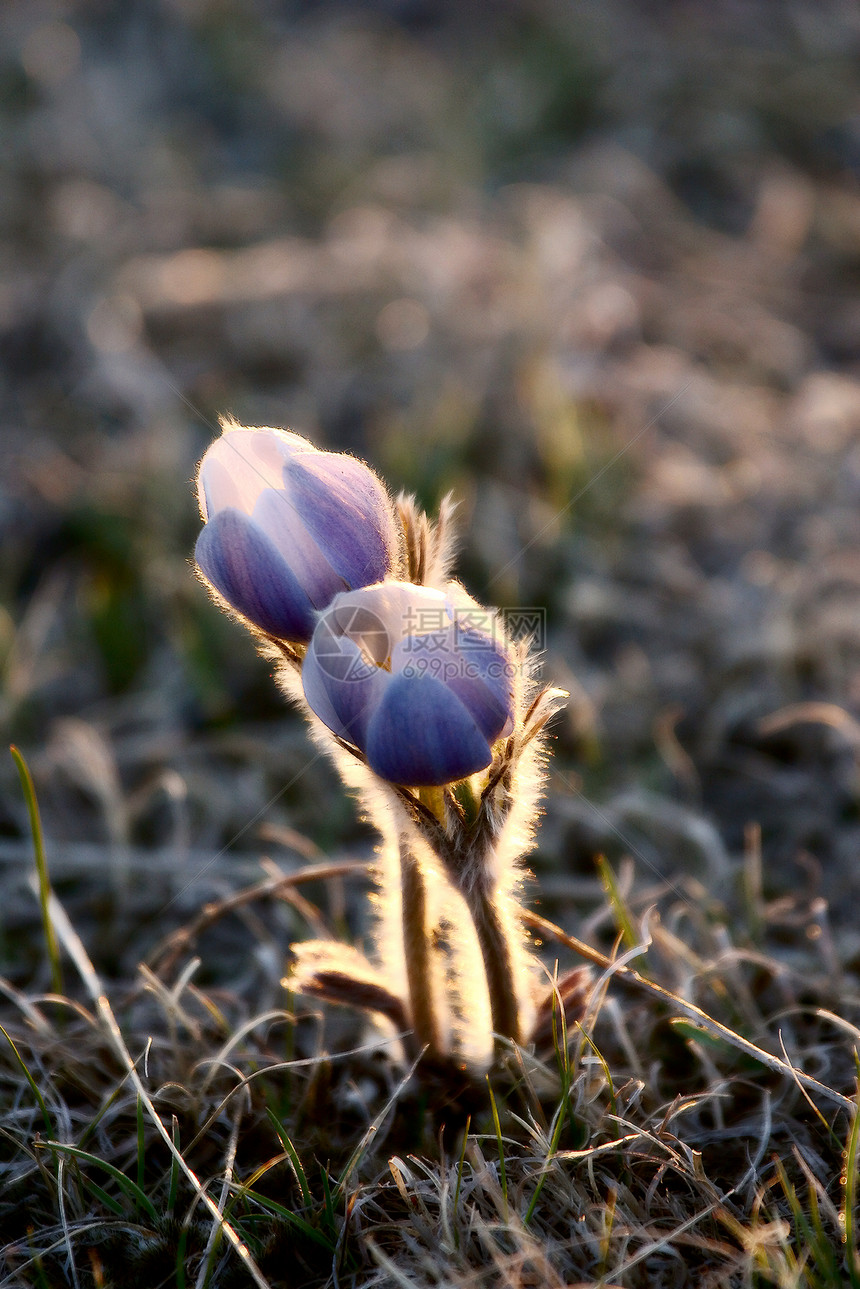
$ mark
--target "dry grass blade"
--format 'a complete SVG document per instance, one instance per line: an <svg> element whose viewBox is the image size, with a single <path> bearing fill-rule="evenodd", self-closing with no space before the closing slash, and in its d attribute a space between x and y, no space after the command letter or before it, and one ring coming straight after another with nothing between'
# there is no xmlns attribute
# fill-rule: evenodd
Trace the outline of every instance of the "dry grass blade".
<svg viewBox="0 0 860 1289"><path fill-rule="evenodd" d="M858 1182L858 1162L860 1162L860 1113L854 1114L844 1155L843 1191L844 1199L841 1223L852 1289L857 1289L860 1284L860 1249L858 1245L857 1208ZM858 1094L860 1094L860 1078L858 1078Z"/></svg>
<svg viewBox="0 0 860 1289"><path fill-rule="evenodd" d="M700 1212L695 1214L672 1230L671 1234L662 1239L656 1239L646 1244L632 1256L614 1269L612 1274L620 1279L625 1276L635 1267L676 1242L689 1231L716 1212L720 1211L722 1207L720 1201L716 1201Z"/></svg>
<svg viewBox="0 0 860 1289"><path fill-rule="evenodd" d="M295 886L314 881L324 881L334 877L347 876L368 868L368 861L354 861L313 865L293 873L274 876L233 894L220 901L207 904L191 922L175 931L155 948L150 956L150 966L163 974L170 971L179 956L205 931L233 911L255 901L277 898Z"/></svg>
<svg viewBox="0 0 860 1289"><path fill-rule="evenodd" d="M373 1259L387 1275L392 1286L400 1286L400 1289L415 1289L415 1281L400 1270L392 1259L388 1257L371 1237L367 1237L365 1243Z"/></svg>
<svg viewBox="0 0 860 1289"><path fill-rule="evenodd" d="M94 1004L107 1036L136 1090L153 1124L200 1201L206 1208L241 1260L258 1289L270 1289L269 1283L262 1274L248 1247L235 1230L223 1217L219 1209L175 1145L172 1136L164 1124L141 1080L95 969L81 941L56 896L51 895L49 904L50 918L59 938L74 964Z"/></svg>
<svg viewBox="0 0 860 1289"><path fill-rule="evenodd" d="M351 1176L387 1118L396 1105L403 1091L413 1077L420 1061L419 1056L405 1073L392 1094L365 1131L349 1158L337 1183L336 1194L342 1195Z"/></svg>
<svg viewBox="0 0 860 1289"><path fill-rule="evenodd" d="M221 1191L217 1207L218 1211L218 1219L213 1221L198 1274L195 1289L204 1289L212 1270L212 1264L220 1233L224 1225L224 1209L231 1191L243 1111L242 1102L238 1101L225 1158Z"/></svg>
<svg viewBox="0 0 860 1289"><path fill-rule="evenodd" d="M4 1027L0 1025L0 1032L9 1044L17 1063L23 1074L31 1090L38 1105L49 1138L53 1136L54 1128L46 1103L37 1083L33 1078L14 1041Z"/></svg>
<svg viewBox="0 0 860 1289"><path fill-rule="evenodd" d="M794 1080L810 1091L836 1104L853 1116L858 1108L855 1099L846 1096L747 1040L700 1009L657 984L646 979L628 966L615 964L611 959L575 937L569 935L550 921L531 911L524 911L523 920L529 927L553 938L584 958L681 1013L708 1034L729 1044L774 1072Z"/></svg>
<svg viewBox="0 0 860 1289"><path fill-rule="evenodd" d="M68 1253L68 1264L73 1283L75 1289L81 1289L74 1254L66 1209L65 1196L65 1160L61 1157L58 1162L57 1180L58 1184L58 1209L65 1242Z"/></svg>
<svg viewBox="0 0 860 1289"><path fill-rule="evenodd" d="M824 702L804 702L787 706L758 721L758 728L763 735L770 735L780 732L798 723L821 724L843 732L852 745L860 744L860 724L843 708L834 703Z"/></svg>

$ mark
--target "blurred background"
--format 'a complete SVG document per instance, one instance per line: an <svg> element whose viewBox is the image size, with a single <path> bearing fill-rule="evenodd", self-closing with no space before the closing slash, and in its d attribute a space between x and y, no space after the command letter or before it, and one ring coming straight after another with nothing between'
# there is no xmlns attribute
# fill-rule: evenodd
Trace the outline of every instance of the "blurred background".
<svg viewBox="0 0 860 1289"><path fill-rule="evenodd" d="M0 655L3 733L26 753L39 789L55 885L104 971L127 974L160 936L212 898L259 876L259 856L369 855L373 839L276 691L249 638L208 603L189 566L199 522L191 479L224 411L249 424L287 425L327 448L353 451L432 508L449 489L461 500L462 576L479 600L547 609L546 676L573 694L557 735L546 817L534 863L547 912L594 935L601 932L594 854L608 852L636 906L668 891L686 918L718 898L730 909L741 870L755 871L758 824L764 895L780 903L789 951L798 898L833 900L833 934L858 962L860 618L860 14L851 0L366 0L365 4L261 0L13 0L0 8ZM18 982L43 975L25 808L9 757L0 766L0 972ZM222 931L209 973L246 959L247 930Z"/></svg>

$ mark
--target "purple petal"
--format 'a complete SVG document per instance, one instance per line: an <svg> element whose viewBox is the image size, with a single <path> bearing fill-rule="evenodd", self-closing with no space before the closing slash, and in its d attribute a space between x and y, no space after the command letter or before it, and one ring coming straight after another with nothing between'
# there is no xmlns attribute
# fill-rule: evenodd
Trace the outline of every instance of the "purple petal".
<svg viewBox="0 0 860 1289"><path fill-rule="evenodd" d="M322 671L310 648L302 664L301 679L306 699L312 710L331 731L340 737L345 737L344 724L334 707L329 694L332 679Z"/></svg>
<svg viewBox="0 0 860 1289"><path fill-rule="evenodd" d="M349 640L326 632L325 623L319 623L302 667L302 683L307 701L314 712L333 733L359 746L363 746L367 724L381 696L381 692L389 678L388 673L366 662L358 647Z"/></svg>
<svg viewBox="0 0 860 1289"><path fill-rule="evenodd" d="M492 744L502 733L509 734L513 726L513 665L507 653L499 644L484 633L456 627L457 656L462 665L448 682L451 689L461 700L473 717L486 738Z"/></svg>
<svg viewBox="0 0 860 1289"><path fill-rule="evenodd" d="M472 716L484 737L492 744L502 733L509 733L513 727L512 712L513 705L511 663L505 651L489 635L453 624L446 629L407 637L396 646L392 655L392 671L415 677L431 677L441 682L457 696Z"/></svg>
<svg viewBox="0 0 860 1289"><path fill-rule="evenodd" d="M334 570L305 524L292 495L283 490L266 489L260 495L251 515L254 521L289 565L294 575L316 609L324 609L336 595L346 589L346 582Z"/></svg>
<svg viewBox="0 0 860 1289"><path fill-rule="evenodd" d="M457 696L441 681L429 676L416 677L401 674L392 676L368 725L365 748L369 763L377 774L391 782L411 786L437 786L453 782L486 767L492 759L491 749L470 715Z"/></svg>
<svg viewBox="0 0 860 1289"><path fill-rule="evenodd" d="M512 726L510 693L502 698L480 679L462 678L458 677L448 683L449 690L455 694L467 710L486 740L491 744L504 733L510 733Z"/></svg>
<svg viewBox="0 0 860 1289"><path fill-rule="evenodd" d="M383 581L392 569L397 541L388 497L374 474L358 460L342 454L310 452L298 454L288 464L286 473L298 512L331 566L342 576L349 587L356 588Z"/></svg>
<svg viewBox="0 0 860 1289"><path fill-rule="evenodd" d="M312 634L314 620L313 607L289 567L269 540L247 516L236 509L229 508L214 515L199 535L194 556L203 574L233 608L266 633L281 639L306 642Z"/></svg>

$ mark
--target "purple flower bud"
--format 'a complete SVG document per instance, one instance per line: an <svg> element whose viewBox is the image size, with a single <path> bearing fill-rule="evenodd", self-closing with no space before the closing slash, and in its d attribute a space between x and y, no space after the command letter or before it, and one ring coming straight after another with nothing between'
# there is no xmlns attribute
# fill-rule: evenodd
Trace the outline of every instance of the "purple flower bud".
<svg viewBox="0 0 860 1289"><path fill-rule="evenodd" d="M394 580L338 595L317 623L302 669L303 688L310 707L335 734L361 749L376 774L393 783L416 787L448 784L487 767L492 759L492 744L513 729L512 664L492 617L470 604L456 604L441 591Z"/></svg>
<svg viewBox="0 0 860 1289"><path fill-rule="evenodd" d="M296 434L272 428L245 428L228 424L203 457L198 473L198 497L205 526L198 539L194 557L205 578L237 612L268 635L295 642L310 640L318 611L324 609L338 593L381 581L396 572L399 546L393 511L383 485L369 468L351 456L320 451Z"/></svg>

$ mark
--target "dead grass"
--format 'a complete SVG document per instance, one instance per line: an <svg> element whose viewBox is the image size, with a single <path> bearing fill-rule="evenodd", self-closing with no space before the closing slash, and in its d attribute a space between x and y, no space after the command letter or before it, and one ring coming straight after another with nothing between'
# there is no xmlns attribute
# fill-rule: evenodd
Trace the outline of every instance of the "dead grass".
<svg viewBox="0 0 860 1289"><path fill-rule="evenodd" d="M38 1285L395 1285L845 1285L857 1280L856 997L842 993L810 952L805 971L788 969L763 948L772 929L766 905L754 910L763 944L739 948L716 923L702 942L680 942L653 907L646 918L650 940L603 964L580 1027L556 1038L548 1060L516 1049L485 1085L443 1083L404 1066L396 1034L363 1032L345 1012L326 1021L286 995L280 1007L256 1011L253 996L194 984L201 962L187 954L201 918L170 942L173 952L162 975L143 967L136 987L110 997L61 905L51 896L50 922L61 943L69 995L27 993L5 986L7 1019L2 1054L4 1155L0 1231L7 1284ZM280 893L269 878L207 910L208 925ZM533 918L552 960L552 924ZM800 932L814 947L815 908ZM634 899L621 920L640 926Z"/></svg>

